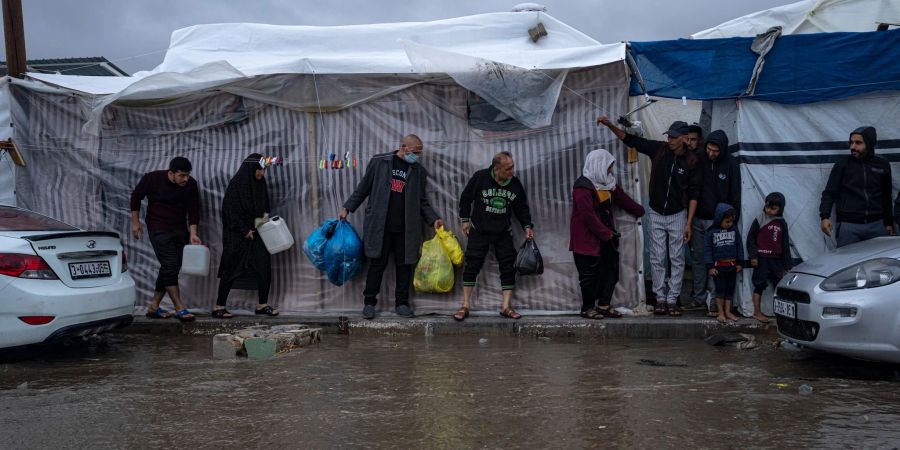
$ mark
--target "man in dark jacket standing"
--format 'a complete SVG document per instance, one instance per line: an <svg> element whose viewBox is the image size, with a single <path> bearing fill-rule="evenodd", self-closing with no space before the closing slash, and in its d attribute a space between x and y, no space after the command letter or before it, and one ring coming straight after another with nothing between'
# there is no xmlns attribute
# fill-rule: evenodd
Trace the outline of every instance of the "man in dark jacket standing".
<svg viewBox="0 0 900 450"><path fill-rule="evenodd" d="M151 318L168 318L170 313L160 308L160 303L167 292L176 310L175 315L181 321L191 321L195 318L184 305L180 296L178 277L182 265L183 249L186 244L201 244L198 232L200 201L198 184L191 176L192 166L189 160L183 157L175 157L170 161L168 170L155 171L144 174L131 194L130 201L132 233L135 239L140 239L143 229L139 216L143 199L148 197L148 205L145 218L151 244L160 264L153 297L147 311L147 316Z"/></svg>
<svg viewBox="0 0 900 450"><path fill-rule="evenodd" d="M885 159L875 155L877 135L874 127L865 126L856 129L850 134L849 143L851 154L842 158L834 164L825 188L822 193L820 205L821 231L828 236L832 236L831 212L833 205L836 209L837 225L834 235L838 247L880 236L893 234L892 222L893 218L891 190L892 184L890 164Z"/></svg>
<svg viewBox="0 0 900 450"><path fill-rule="evenodd" d="M705 231L714 224L717 205L723 203L732 206L736 213L735 224L740 216L741 201L739 168L737 164L733 164L727 150L729 142L727 135L721 130L715 130L707 136L704 150L698 153L698 169L700 173L701 185L696 213L692 225L691 248L693 283L692 301L686 305L685 309L696 309L715 306L715 302L707 303L708 282L706 265L704 261L704 247Z"/></svg>
<svg viewBox="0 0 900 450"><path fill-rule="evenodd" d="M649 202L650 210L647 215L647 222L649 226L651 271L653 291L656 296L657 302L654 314L680 316L681 312L677 302L681 292L684 272L684 245L691 240L693 220L699 194L700 180L699 173L696 169L697 159L685 142L690 127L683 121L674 121L666 132L667 142L653 141L625 133L608 118L602 115L597 120L598 124L603 124L628 146L650 157L652 162L649 184ZM671 271L667 290L665 283L667 250L671 264Z"/></svg>
<svg viewBox="0 0 900 450"><path fill-rule="evenodd" d="M518 319L522 316L512 309L510 305L516 279L515 266L516 251L512 240L511 219L514 214L524 230L526 239L530 240L534 238L533 226L525 190L522 184L514 175L514 162L510 153L503 151L494 156L490 167L477 171L468 182L460 197L459 214L464 233L468 236L463 275L463 288L464 298L462 307L452 316L458 321L462 321L468 316L470 307L470 298L476 284L477 277L482 268L489 249L493 245L495 256L499 264L503 296L500 315L507 318Z"/></svg>
<svg viewBox="0 0 900 450"><path fill-rule="evenodd" d="M394 256L396 276L395 297L397 315L412 318L413 312L409 304L409 291L413 268L418 260L422 236L422 220L438 229L444 224L430 204L427 193L427 182L428 172L418 163L423 151L422 139L415 135L409 135L403 138L400 148L394 152L377 155L370 160L363 178L355 190L345 202L339 216L342 220L357 209L368 196L369 201L366 207L363 231L364 251L370 262L363 294L364 300L363 318L373 319L384 272L391 252Z"/></svg>

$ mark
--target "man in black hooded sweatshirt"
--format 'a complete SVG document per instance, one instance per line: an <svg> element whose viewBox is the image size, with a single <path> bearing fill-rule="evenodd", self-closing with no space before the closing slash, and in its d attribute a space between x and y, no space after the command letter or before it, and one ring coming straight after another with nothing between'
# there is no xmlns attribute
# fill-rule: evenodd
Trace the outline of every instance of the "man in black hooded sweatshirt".
<svg viewBox="0 0 900 450"><path fill-rule="evenodd" d="M695 309L710 306L707 302L708 279L706 275L706 266L703 260L703 249L705 232L714 222L716 206L720 203L731 205L736 212L736 224L740 214L741 201L739 168L737 164L733 164L728 153L729 139L723 130L715 130L707 136L704 148L698 154L698 168L700 172L701 182L700 192L695 217L692 223L693 231L690 243L691 247L693 282L692 301L686 305L684 309ZM715 307L715 301L710 305Z"/></svg>
<svg viewBox="0 0 900 450"><path fill-rule="evenodd" d="M821 198L820 207L821 229L824 234L831 236L833 231L838 247L880 236L893 234L892 222L893 218L891 191L892 187L891 170L888 161L875 155L877 136L875 127L866 126L855 129L850 135L849 144L851 154L841 159L834 164ZM830 219L833 206L836 210L837 225L834 230Z"/></svg>

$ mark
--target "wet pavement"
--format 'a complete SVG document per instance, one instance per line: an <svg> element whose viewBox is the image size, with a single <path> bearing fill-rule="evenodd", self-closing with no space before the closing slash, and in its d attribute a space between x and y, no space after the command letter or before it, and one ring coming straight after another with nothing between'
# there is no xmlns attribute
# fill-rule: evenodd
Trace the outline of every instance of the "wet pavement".
<svg viewBox="0 0 900 450"><path fill-rule="evenodd" d="M697 447L706 448L891 448L900 444L900 380L896 367L816 354L779 350L767 342L753 350L709 346L698 340L606 340L497 336L402 336L358 337L326 334L321 343L266 361L221 361L211 359L211 336L110 335L90 344L45 352L24 361L0 364L0 436L2 448L315 448L338 447L471 448ZM801 395L798 390L804 383L814 388L810 395Z"/></svg>

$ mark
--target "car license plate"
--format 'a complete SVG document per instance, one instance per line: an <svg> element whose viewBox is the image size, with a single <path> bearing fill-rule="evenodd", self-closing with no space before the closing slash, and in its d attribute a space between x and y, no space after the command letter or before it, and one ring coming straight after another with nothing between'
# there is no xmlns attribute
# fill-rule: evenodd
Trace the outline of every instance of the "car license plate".
<svg viewBox="0 0 900 450"><path fill-rule="evenodd" d="M98 261L96 262L69 263L69 267L70 275L73 280L89 278L106 277L111 277L111 270L109 262L103 261Z"/></svg>
<svg viewBox="0 0 900 450"><path fill-rule="evenodd" d="M774 301L774 310L775 314L781 315L792 319L796 319L796 303L784 301L776 298Z"/></svg>

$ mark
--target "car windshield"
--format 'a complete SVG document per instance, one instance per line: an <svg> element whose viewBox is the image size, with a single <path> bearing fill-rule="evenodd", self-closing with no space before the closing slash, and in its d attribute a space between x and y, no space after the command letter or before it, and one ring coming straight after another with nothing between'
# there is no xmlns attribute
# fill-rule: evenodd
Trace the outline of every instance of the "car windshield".
<svg viewBox="0 0 900 450"><path fill-rule="evenodd" d="M78 229L67 224L34 212L17 208L7 207L0 207L0 231L74 231Z"/></svg>

